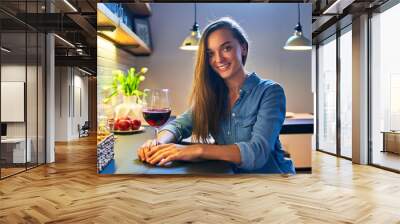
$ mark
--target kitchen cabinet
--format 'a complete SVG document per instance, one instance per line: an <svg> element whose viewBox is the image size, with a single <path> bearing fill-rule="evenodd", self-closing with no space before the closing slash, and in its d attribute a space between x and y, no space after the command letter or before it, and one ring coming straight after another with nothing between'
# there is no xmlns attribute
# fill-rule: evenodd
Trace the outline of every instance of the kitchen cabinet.
<svg viewBox="0 0 400 224"><path fill-rule="evenodd" d="M299 113L292 116L294 117L286 118L284 123L279 137L282 145L283 149L290 154L290 157L294 163L297 172L300 171L311 171L312 167L311 161L312 139L313 132L314 126L314 122L313 115L303 113Z"/></svg>
<svg viewBox="0 0 400 224"><path fill-rule="evenodd" d="M99 35L114 42L119 47L135 55L150 55L152 51L150 46L141 38L126 24L122 22L122 19L103 3L97 3L97 23L98 35ZM135 10L136 15L140 15L147 16L151 14L150 8L148 4L142 3L136 3L134 4L127 4L129 10Z"/></svg>

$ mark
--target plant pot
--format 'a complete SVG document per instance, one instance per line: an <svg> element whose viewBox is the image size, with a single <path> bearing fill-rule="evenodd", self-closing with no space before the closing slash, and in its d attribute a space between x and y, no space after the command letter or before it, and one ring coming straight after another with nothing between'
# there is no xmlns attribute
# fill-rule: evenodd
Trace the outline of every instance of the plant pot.
<svg viewBox="0 0 400 224"><path fill-rule="evenodd" d="M138 98L135 96L123 96L123 102L115 107L115 119L117 119L123 117L129 117L132 119L137 119L142 120L142 105L138 103Z"/></svg>

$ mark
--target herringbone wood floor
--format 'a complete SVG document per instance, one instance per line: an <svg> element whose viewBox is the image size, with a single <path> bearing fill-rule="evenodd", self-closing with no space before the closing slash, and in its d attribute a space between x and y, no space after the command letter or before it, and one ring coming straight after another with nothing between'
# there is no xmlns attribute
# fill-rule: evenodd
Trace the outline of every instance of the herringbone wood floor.
<svg viewBox="0 0 400 224"><path fill-rule="evenodd" d="M313 153L313 175L306 174L284 177L277 175L250 175L222 177L210 176L195 177L191 176L133 176L129 175L111 176L101 176L96 173L96 157L95 138L86 138L82 140L65 144L57 144L56 163L40 167L4 180L0 181L0 223L173 223L374 223L400 223L400 175L368 166L353 165L348 161L317 152Z"/></svg>

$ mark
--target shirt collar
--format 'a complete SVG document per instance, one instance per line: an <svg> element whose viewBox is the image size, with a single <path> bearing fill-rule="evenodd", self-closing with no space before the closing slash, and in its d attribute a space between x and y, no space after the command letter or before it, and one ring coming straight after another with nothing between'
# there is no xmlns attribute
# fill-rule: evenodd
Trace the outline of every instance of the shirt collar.
<svg viewBox="0 0 400 224"><path fill-rule="evenodd" d="M241 92L242 92L248 93L249 92L259 83L260 79L254 72L250 74L249 74L245 80L244 83L241 88Z"/></svg>

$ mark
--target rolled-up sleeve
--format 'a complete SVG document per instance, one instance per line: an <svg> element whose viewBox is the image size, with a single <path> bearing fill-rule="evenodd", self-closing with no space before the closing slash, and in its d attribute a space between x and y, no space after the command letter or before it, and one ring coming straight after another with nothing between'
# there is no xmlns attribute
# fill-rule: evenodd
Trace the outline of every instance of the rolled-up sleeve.
<svg viewBox="0 0 400 224"><path fill-rule="evenodd" d="M254 170L262 168L268 160L268 157L272 155L273 150L275 150L275 145L283 123L285 118L286 106L286 100L283 88L278 83L274 83L265 90L261 99L260 106L257 115L257 119L252 131L251 138L249 141L240 142L234 143L239 147L241 158L241 162L238 168L246 170Z"/></svg>
<svg viewBox="0 0 400 224"><path fill-rule="evenodd" d="M173 133L178 143L179 142L183 140L181 139L189 138L192 134L192 114L191 110L188 110L179 116L174 120L168 123L164 126L162 127L161 131L164 130L171 131L169 132Z"/></svg>

